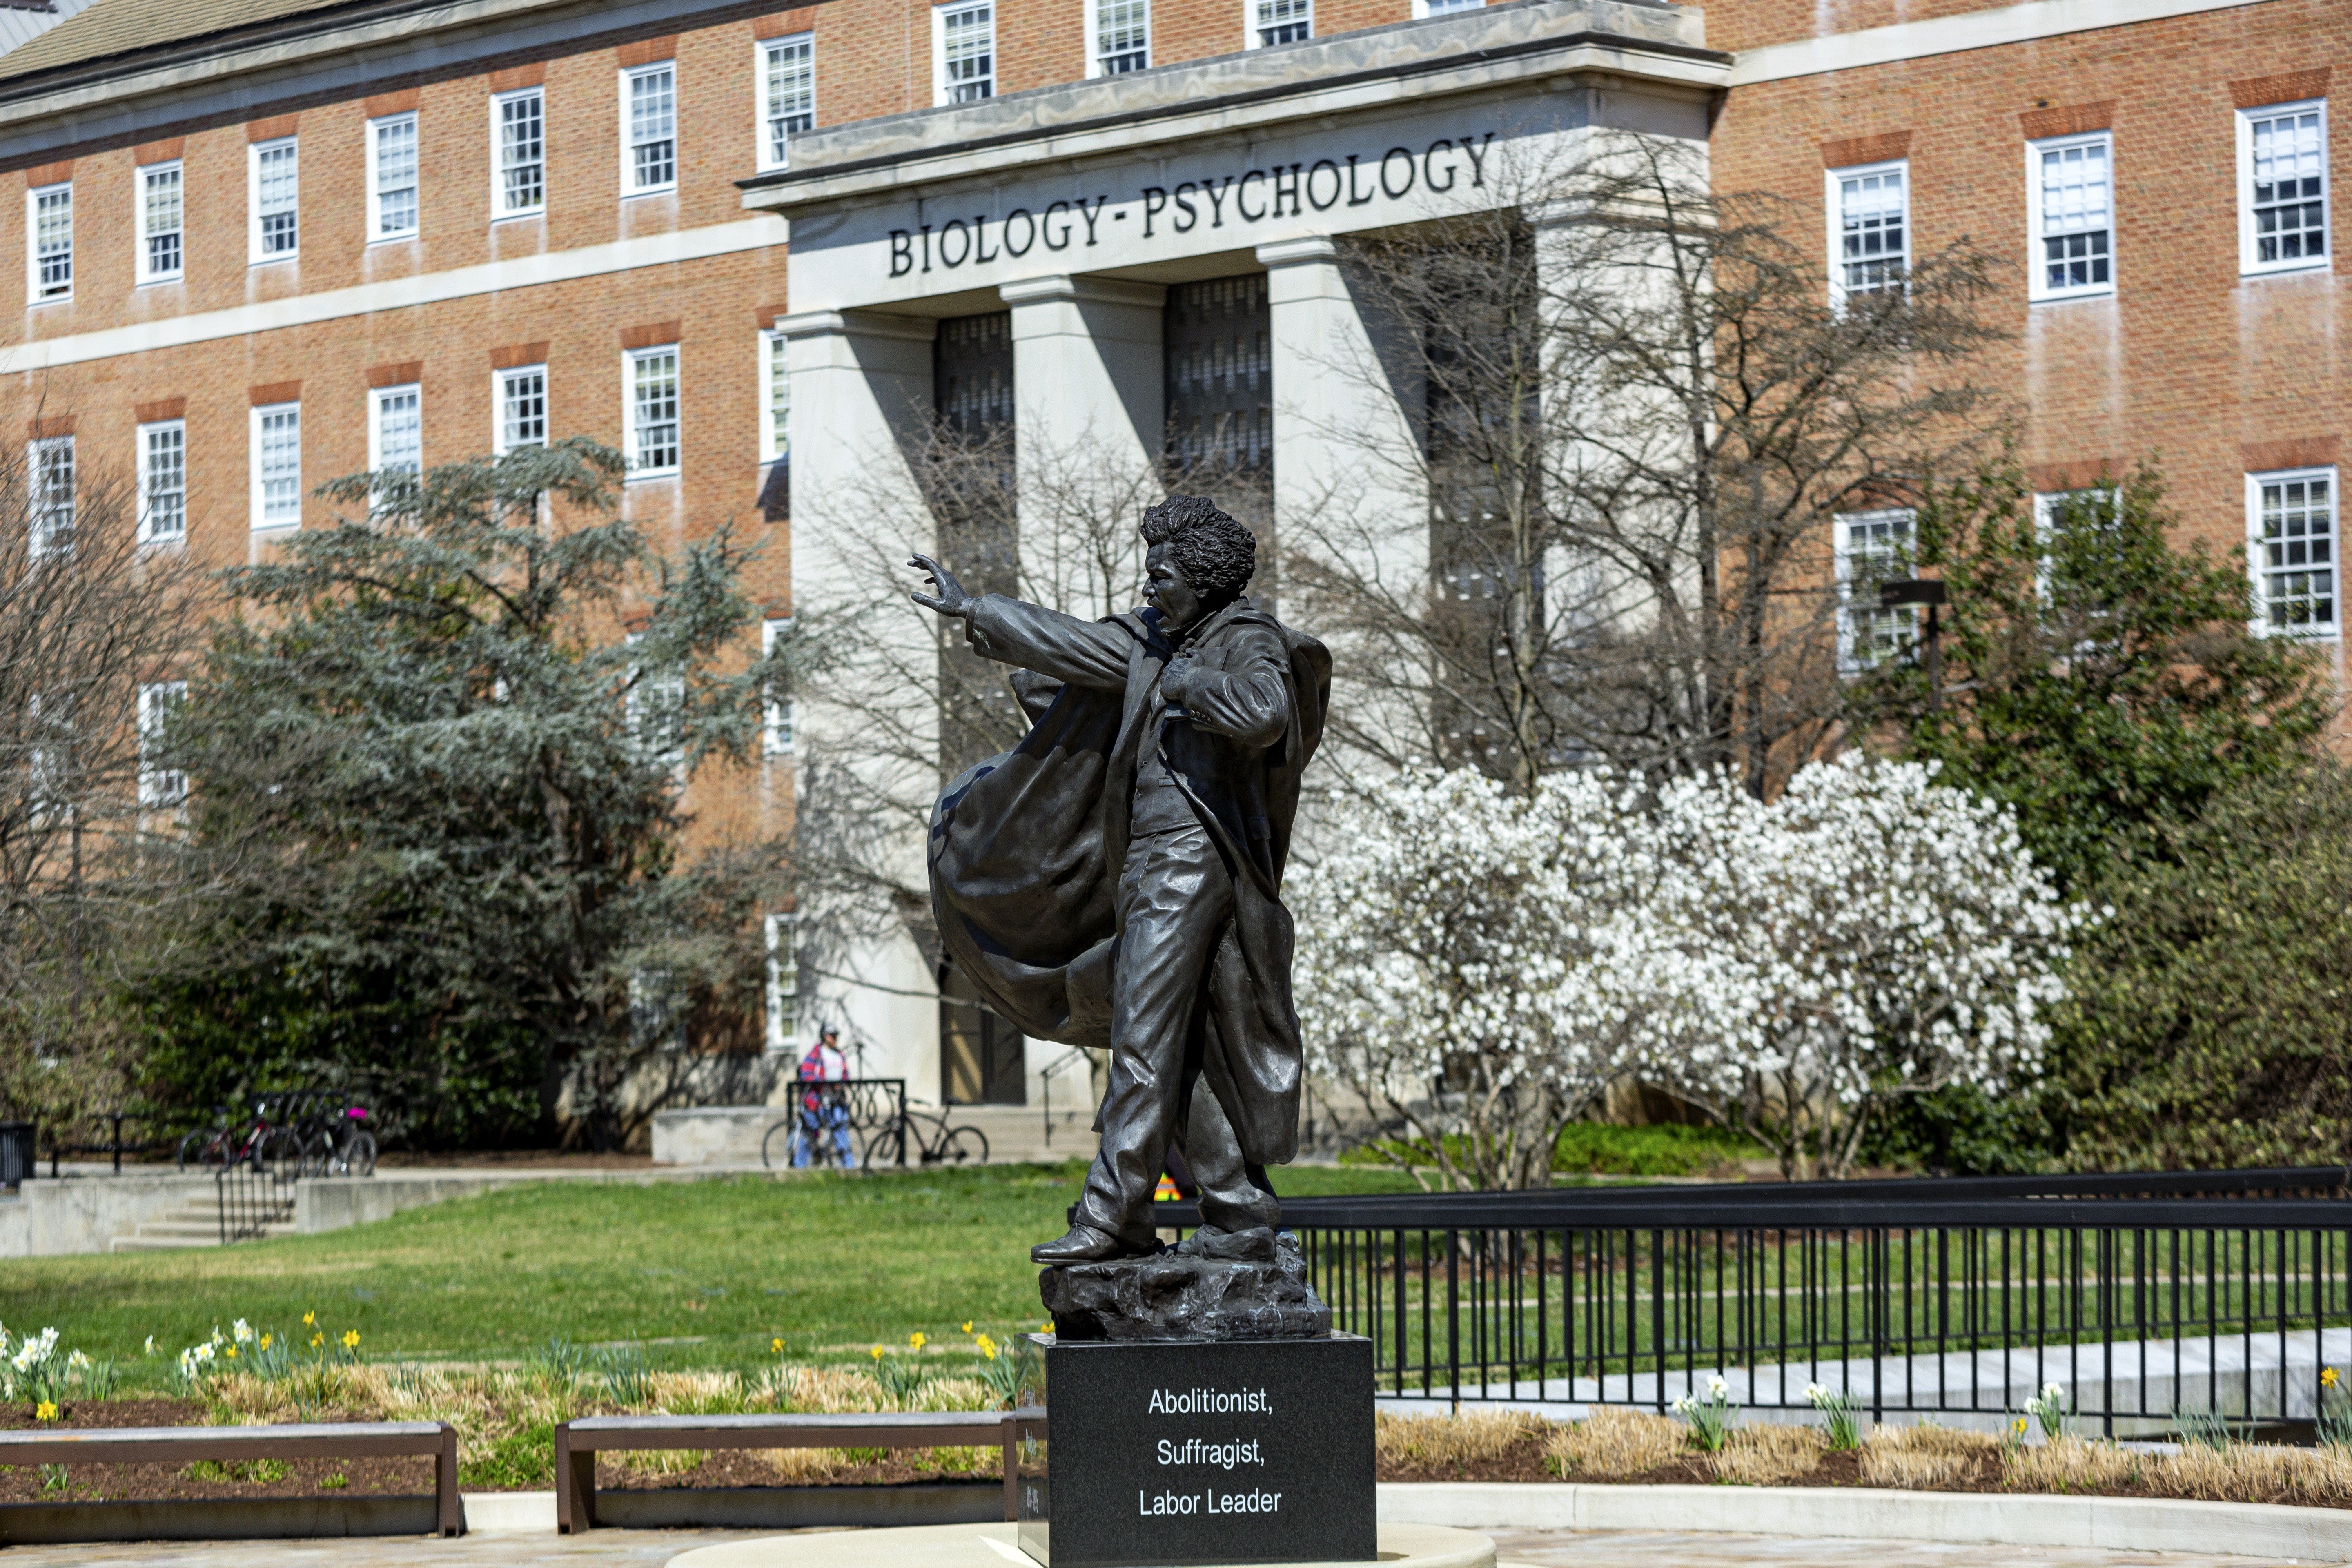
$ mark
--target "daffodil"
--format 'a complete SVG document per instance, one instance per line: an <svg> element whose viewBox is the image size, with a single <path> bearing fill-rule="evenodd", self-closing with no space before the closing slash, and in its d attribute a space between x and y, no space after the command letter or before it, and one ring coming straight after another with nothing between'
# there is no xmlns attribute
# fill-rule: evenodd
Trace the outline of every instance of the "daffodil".
<svg viewBox="0 0 2352 1568"><path fill-rule="evenodd" d="M263 1350L268 1349L272 1343L272 1335L265 1333L260 1336L258 1342L259 1348Z"/></svg>
<svg viewBox="0 0 2352 1568"><path fill-rule="evenodd" d="M870 1355L877 1363L883 1359L886 1353L885 1348L878 1343L870 1348Z"/></svg>
<svg viewBox="0 0 2352 1568"><path fill-rule="evenodd" d="M969 1334L972 1332L973 1327L973 1321L967 1321L961 1325L961 1331Z"/></svg>
<svg viewBox="0 0 2352 1568"><path fill-rule="evenodd" d="M150 1334L145 1339L142 1354L152 1356L156 1353L157 1348L153 1335Z"/></svg>
<svg viewBox="0 0 2352 1568"><path fill-rule="evenodd" d="M923 1348L928 1342L926 1334L919 1331L908 1335L908 1343L915 1349L919 1351Z"/></svg>
<svg viewBox="0 0 2352 1568"><path fill-rule="evenodd" d="M226 1348L226 1358L235 1359L239 1353L236 1346L233 1344Z"/></svg>
<svg viewBox="0 0 2352 1568"><path fill-rule="evenodd" d="M323 1346L325 1337L323 1332L314 1332L310 1341L310 1346L315 1350Z"/></svg>
<svg viewBox="0 0 2352 1568"><path fill-rule="evenodd" d="M54 1402L44 1400L37 1406L36 1418L41 1421L52 1421L59 1418L59 1408Z"/></svg>
<svg viewBox="0 0 2352 1568"><path fill-rule="evenodd" d="M2330 1366L2322 1369L2319 1382L2324 1388L2335 1388L2340 1380L2337 1369Z"/></svg>
<svg viewBox="0 0 2352 1568"><path fill-rule="evenodd" d="M239 1318L233 1322L233 1338L238 1343L249 1342L255 1336L254 1331L246 1320Z"/></svg>
<svg viewBox="0 0 2352 1568"><path fill-rule="evenodd" d="M784 1351L785 1342L782 1337L773 1337L772 1341L771 1347L772 1352L780 1354Z"/></svg>
<svg viewBox="0 0 2352 1568"><path fill-rule="evenodd" d="M355 1350L361 1342L361 1334L355 1328L345 1331L341 1337L341 1344L348 1350Z"/></svg>
<svg viewBox="0 0 2352 1568"><path fill-rule="evenodd" d="M982 1333L976 1337L976 1346L986 1360L992 1361L997 1358L998 1351L994 1342L988 1334Z"/></svg>
<svg viewBox="0 0 2352 1568"><path fill-rule="evenodd" d="M316 1328L317 1315L314 1310L305 1313L302 1320L304 1326Z"/></svg>

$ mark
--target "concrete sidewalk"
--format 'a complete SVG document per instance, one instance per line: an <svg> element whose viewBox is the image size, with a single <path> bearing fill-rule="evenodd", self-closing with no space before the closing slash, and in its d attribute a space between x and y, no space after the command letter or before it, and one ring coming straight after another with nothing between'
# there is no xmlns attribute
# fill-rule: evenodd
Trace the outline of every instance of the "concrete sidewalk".
<svg viewBox="0 0 2352 1568"><path fill-rule="evenodd" d="M568 1538L534 1531L483 1533L455 1540L394 1538L8 1547L9 1568L515 1568L541 1563L581 1568L658 1568L684 1551L774 1535L775 1531L645 1531L602 1530ZM2028 1568L2287 1568L2283 1559L1946 1543L1635 1531L1493 1531L1499 1563L1538 1568L1662 1568L1692 1563L1743 1568L1969 1568L1996 1563Z"/></svg>

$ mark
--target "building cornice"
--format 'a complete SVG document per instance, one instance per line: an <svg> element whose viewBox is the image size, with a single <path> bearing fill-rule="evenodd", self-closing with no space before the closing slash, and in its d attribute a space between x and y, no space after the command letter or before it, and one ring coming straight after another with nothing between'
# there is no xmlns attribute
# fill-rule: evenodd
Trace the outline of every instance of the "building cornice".
<svg viewBox="0 0 2352 1568"><path fill-rule="evenodd" d="M2021 4L1768 46L1739 52L1728 84L1737 87L1872 67L2270 3L2266 0L2030 0Z"/></svg>
<svg viewBox="0 0 2352 1568"><path fill-rule="evenodd" d="M1452 95L1616 79L1705 94L1727 81L1733 57L1703 47L1703 19L1697 10L1622 4L1615 0L1533 0L1526 4L1045 89L982 104L951 107L832 127L794 140L795 167L740 181L745 207L782 212L977 176L997 176L1009 166L1149 155L1151 149L1244 134L1279 123L1420 105Z"/></svg>

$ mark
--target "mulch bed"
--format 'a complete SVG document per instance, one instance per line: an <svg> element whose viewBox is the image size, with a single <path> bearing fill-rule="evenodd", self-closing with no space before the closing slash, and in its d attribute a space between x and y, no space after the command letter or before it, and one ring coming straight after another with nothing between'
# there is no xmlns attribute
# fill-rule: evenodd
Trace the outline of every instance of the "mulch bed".
<svg viewBox="0 0 2352 1568"><path fill-rule="evenodd" d="M282 1497L336 1493L429 1495L434 1488L433 1461L428 1458L376 1458L210 1464L79 1464L64 1467L63 1485L56 1485L56 1468L0 1464L0 1504ZM37 1423L29 1406L0 1406L0 1429L21 1430L41 1426L106 1429L204 1425L207 1407L194 1400L158 1398L66 1403L56 1423ZM330 1412L322 1419L342 1418Z"/></svg>

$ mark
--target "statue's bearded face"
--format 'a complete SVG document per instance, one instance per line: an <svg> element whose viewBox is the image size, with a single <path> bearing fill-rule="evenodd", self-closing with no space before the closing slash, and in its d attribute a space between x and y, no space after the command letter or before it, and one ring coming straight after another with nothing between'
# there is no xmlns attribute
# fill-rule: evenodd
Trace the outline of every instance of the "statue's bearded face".
<svg viewBox="0 0 2352 1568"><path fill-rule="evenodd" d="M1171 542L1165 542L1150 544L1147 552L1145 597L1162 612L1164 623L1172 629L1187 626L1199 618L1206 605L1201 594L1173 560Z"/></svg>

